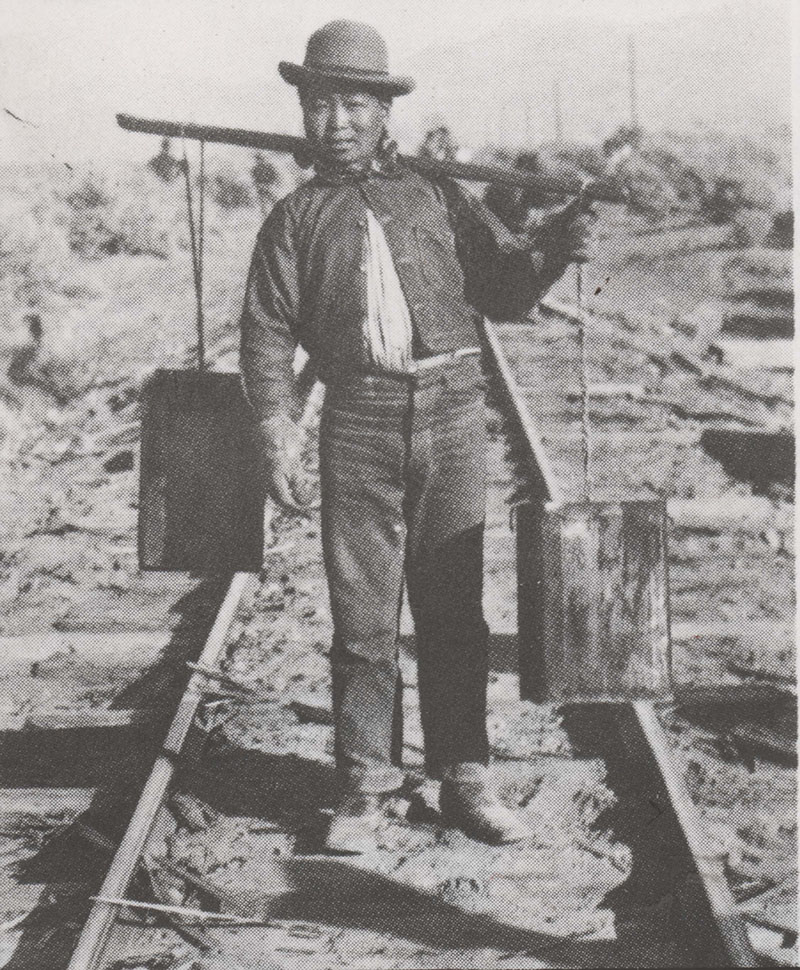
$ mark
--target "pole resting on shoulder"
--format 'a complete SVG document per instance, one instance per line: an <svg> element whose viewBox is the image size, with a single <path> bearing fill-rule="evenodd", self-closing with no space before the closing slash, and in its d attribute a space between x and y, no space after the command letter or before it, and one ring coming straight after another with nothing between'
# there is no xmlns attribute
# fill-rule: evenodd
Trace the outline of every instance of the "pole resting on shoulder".
<svg viewBox="0 0 800 970"><path fill-rule="evenodd" d="M436 178L446 177L462 180L500 184L559 196L584 194L589 199L623 205L627 199L621 187L612 181L596 180L587 184L578 178L545 175L494 166L454 161L436 161L411 155L398 154L398 161L419 174ZM117 123L125 130L141 133L219 143L254 149L287 153L305 161L313 157L307 140L297 136L184 122L140 118L120 112L117 116Z"/></svg>

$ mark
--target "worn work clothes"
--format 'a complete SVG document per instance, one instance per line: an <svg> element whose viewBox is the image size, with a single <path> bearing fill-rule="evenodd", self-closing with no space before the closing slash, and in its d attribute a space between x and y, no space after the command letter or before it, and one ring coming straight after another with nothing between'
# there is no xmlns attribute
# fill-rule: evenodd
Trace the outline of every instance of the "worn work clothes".
<svg viewBox="0 0 800 970"><path fill-rule="evenodd" d="M327 388L320 432L321 534L333 616L332 674L337 769L345 782L366 791L387 791L399 785L401 690L397 660L397 637L404 569L418 643L419 688L428 771L437 776L450 763L486 761L487 628L482 613L482 560L485 495L486 430L480 364L474 355L407 375L386 374L372 352L368 322L370 306L364 245L370 209L382 230L411 321L412 355L416 361L476 346L480 315L517 319L564 268L527 248L473 205L456 182L431 182L403 168L332 183L319 175L277 204L259 234L251 266L242 321L241 366L247 393L259 419L295 412L292 367L294 348L300 342Z"/></svg>
<svg viewBox="0 0 800 970"><path fill-rule="evenodd" d="M402 168L393 174L370 173L368 177L343 184L328 184L318 176L278 202L259 233L251 265L242 317L241 366L247 392L259 419L281 412L296 414L292 368L293 353L298 342L307 350L316 373L326 384L374 369L365 336L368 303L366 269L362 254L369 207L376 216L387 241L411 317L415 358L434 355L477 344L477 324L481 314L503 319L519 317L531 307L540 293L564 268L550 265L541 255L516 247L514 238L482 222L456 182L434 183Z"/></svg>
<svg viewBox="0 0 800 970"><path fill-rule="evenodd" d="M404 569L417 642L419 695L428 774L438 778L446 764L487 761L486 708L488 630L482 614L483 541L486 493L486 420L479 361L472 357L411 376L363 375L327 388L320 432L320 457L322 538L334 627L332 665L336 763L343 783L372 793L393 790L402 782L401 763L402 686L398 664L398 628Z"/></svg>
<svg viewBox="0 0 800 970"><path fill-rule="evenodd" d="M413 358L413 331L410 314L383 230L371 210L367 209L367 229L364 245L364 260L366 265L367 287L367 300L366 339L370 361L376 371L406 373L410 371Z"/></svg>

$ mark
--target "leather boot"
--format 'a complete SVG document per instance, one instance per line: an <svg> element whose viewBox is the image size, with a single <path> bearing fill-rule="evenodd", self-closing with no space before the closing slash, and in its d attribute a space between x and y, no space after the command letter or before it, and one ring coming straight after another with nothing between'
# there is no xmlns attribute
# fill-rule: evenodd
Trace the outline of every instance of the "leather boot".
<svg viewBox="0 0 800 970"><path fill-rule="evenodd" d="M460 828L472 839L494 845L506 844L523 840L532 834L519 817L502 803L491 787L487 767L479 763L465 762L446 767L441 785L439 800L440 810L445 824Z"/></svg>
<svg viewBox="0 0 800 970"><path fill-rule="evenodd" d="M381 816L381 796L373 794L352 791L343 794L340 798L326 833L323 845L324 851L335 854L360 854L373 851L377 848L376 830Z"/></svg>

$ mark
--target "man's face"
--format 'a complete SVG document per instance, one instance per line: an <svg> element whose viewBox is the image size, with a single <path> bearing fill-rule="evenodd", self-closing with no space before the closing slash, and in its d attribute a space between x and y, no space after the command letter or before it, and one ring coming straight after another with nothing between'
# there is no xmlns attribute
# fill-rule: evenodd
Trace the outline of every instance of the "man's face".
<svg viewBox="0 0 800 970"><path fill-rule="evenodd" d="M367 161L374 156L384 131L389 111L389 104L371 93L354 89L350 90L321 85L304 89L300 94L306 135L315 152L328 162L343 165L352 165Z"/></svg>

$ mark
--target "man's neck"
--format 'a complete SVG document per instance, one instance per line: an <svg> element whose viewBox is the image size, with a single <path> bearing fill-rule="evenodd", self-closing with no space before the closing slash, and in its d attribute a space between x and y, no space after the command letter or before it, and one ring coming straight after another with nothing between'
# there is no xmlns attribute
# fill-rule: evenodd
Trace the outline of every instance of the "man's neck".
<svg viewBox="0 0 800 970"><path fill-rule="evenodd" d="M328 183L337 184L363 180L374 174L388 176L395 176L398 171L396 156L396 144L387 138L382 141L374 154L367 158L354 162L345 164L327 161L318 157L314 159L313 164L317 178Z"/></svg>

